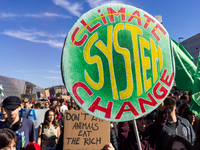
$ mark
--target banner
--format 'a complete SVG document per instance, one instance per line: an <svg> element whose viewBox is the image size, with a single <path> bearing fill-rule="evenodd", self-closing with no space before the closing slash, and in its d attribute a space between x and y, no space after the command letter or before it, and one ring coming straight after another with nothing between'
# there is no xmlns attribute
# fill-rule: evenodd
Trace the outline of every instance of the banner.
<svg viewBox="0 0 200 150"><path fill-rule="evenodd" d="M99 119L88 114L81 110L67 110L65 116L64 138L64 146L63 144L64 149L62 150L67 150L71 149L76 150L83 149L88 150L92 149L95 150L95 149L99 150L103 148L105 144L109 143L110 141L110 122Z"/></svg>
<svg viewBox="0 0 200 150"><path fill-rule="evenodd" d="M20 117L29 119L33 121L35 128L35 132L36 138L37 140L38 133L38 129L40 124L44 122L44 118L45 112L49 109L22 109L19 111L19 115Z"/></svg>
<svg viewBox="0 0 200 150"><path fill-rule="evenodd" d="M141 9L136 7L122 4L116 4L107 4L94 8L81 16L70 30L66 38L62 54L62 74L64 82L69 92L75 100L78 105L86 112L99 118L114 122L131 120L139 118L144 115L149 113L159 106L169 93L173 84L175 73L174 55L172 50L169 36L166 30L159 21L149 14Z"/></svg>
<svg viewBox="0 0 200 150"><path fill-rule="evenodd" d="M32 120L35 126L35 128L38 128L41 123L44 122L44 118L45 112L49 109L21 109L19 113L20 117L24 118L28 118L28 119Z"/></svg>
<svg viewBox="0 0 200 150"><path fill-rule="evenodd" d="M196 71L194 75L194 83L192 92L193 94L192 93L192 98L190 106L190 110L199 117L200 117L200 55L198 58L197 67Z"/></svg>
<svg viewBox="0 0 200 150"><path fill-rule="evenodd" d="M175 41L176 40L171 39L171 42L172 48L174 51L174 55L176 67L176 72L175 79L176 85L179 90L185 90L192 91L193 89L194 80L194 76L196 69L196 67L193 62L194 60L193 58L182 45Z"/></svg>

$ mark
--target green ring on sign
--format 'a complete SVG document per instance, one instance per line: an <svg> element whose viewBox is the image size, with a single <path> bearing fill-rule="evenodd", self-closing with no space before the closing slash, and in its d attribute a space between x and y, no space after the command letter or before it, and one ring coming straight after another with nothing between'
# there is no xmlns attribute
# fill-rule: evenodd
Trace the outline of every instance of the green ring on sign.
<svg viewBox="0 0 200 150"><path fill-rule="evenodd" d="M62 58L62 70L63 80L69 92L75 100L78 105L86 112L96 117L110 121L126 121L136 119L144 115L149 113L159 106L159 105L167 96L173 84L175 70L173 52L170 46L170 39L166 30L156 19L146 12L138 8L132 6L120 4L105 4L89 11L81 16L69 32L64 44Z"/></svg>

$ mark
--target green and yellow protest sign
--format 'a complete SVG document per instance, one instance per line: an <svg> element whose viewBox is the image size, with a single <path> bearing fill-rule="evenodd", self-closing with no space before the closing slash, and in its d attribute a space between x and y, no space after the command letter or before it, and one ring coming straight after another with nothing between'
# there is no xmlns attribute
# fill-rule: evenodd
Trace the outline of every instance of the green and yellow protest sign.
<svg viewBox="0 0 200 150"><path fill-rule="evenodd" d="M75 100L81 107L84 111L94 116L110 121L124 121L136 119L152 111L163 101L170 91L173 84L175 71L174 66L174 57L170 45L170 39L167 31L154 17L141 9L132 6L120 4L106 4L93 9L82 15L70 30L64 44L62 58L62 73L65 84L69 92Z"/></svg>

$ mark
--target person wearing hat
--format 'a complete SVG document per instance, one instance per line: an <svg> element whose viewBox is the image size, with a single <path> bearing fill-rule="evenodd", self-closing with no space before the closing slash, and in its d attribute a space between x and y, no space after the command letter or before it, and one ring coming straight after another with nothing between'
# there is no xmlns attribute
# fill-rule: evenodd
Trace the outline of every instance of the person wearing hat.
<svg viewBox="0 0 200 150"><path fill-rule="evenodd" d="M3 100L3 104L2 106L5 110L7 114L7 117L5 121L1 123L0 124L0 128L8 128L12 130L16 133L18 142L17 150L23 150L29 143L30 142L34 142L36 141L35 136L35 132L34 123L30 120L25 118L21 118L19 115L19 111L21 110L21 101L18 97L14 96L9 96Z"/></svg>

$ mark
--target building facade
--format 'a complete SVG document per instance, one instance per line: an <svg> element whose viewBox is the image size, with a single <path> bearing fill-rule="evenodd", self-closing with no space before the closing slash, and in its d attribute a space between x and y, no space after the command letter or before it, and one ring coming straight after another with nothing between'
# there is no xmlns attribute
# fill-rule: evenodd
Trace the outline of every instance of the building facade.
<svg viewBox="0 0 200 150"><path fill-rule="evenodd" d="M200 33L196 35L191 37L188 39L181 42L181 45L185 46L184 47L190 54L194 59L194 64L197 65L198 55L199 57L200 45Z"/></svg>
<svg viewBox="0 0 200 150"><path fill-rule="evenodd" d="M0 103L5 97L10 96L18 96L20 98L22 93L23 94L28 95L36 93L38 91L40 91L44 89L27 81L18 79L11 78L3 76L0 76L0 84L3 88L2 93L4 93L0 95Z"/></svg>

